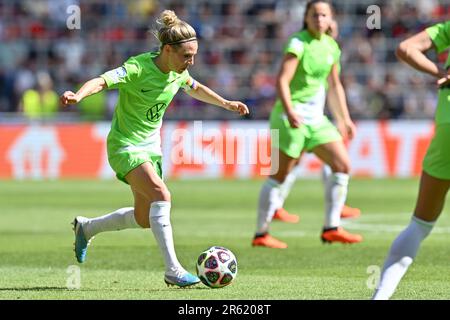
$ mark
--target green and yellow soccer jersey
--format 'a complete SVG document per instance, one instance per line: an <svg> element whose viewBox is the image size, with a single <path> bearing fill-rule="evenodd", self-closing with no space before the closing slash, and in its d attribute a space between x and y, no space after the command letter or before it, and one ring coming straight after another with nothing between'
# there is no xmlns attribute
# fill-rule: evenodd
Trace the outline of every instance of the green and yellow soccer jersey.
<svg viewBox="0 0 450 320"><path fill-rule="evenodd" d="M299 61L298 65L290 85L291 99L294 107L307 122L309 118L313 123L323 116L323 110L326 98L327 80L333 65L337 64L340 69L340 60L341 52L338 45L334 39L326 34L322 35L320 39L314 38L307 30L303 30L294 34L289 40L284 50L285 55L287 53L295 55ZM274 109L274 113L283 113L284 111L280 100L277 100Z"/></svg>
<svg viewBox="0 0 450 320"><path fill-rule="evenodd" d="M160 53L154 52L148 52L128 59L121 67L107 72L100 76L106 81L108 89L119 89L119 96L112 122L111 131L108 137L108 142L113 142L116 147L131 146L146 146L153 145L159 138L159 130L162 124L162 119L165 111L180 87L188 91L193 82L187 70L180 74L175 72L164 73L154 64L153 59Z"/></svg>
<svg viewBox="0 0 450 320"><path fill-rule="evenodd" d="M426 31L430 37L434 44L438 53L442 52L450 46L450 20L445 22L437 24L426 29ZM450 88L443 88L439 90L438 99L438 103L435 116L435 120L436 124L450 123ZM448 68L450 67L450 54L446 62L445 67Z"/></svg>

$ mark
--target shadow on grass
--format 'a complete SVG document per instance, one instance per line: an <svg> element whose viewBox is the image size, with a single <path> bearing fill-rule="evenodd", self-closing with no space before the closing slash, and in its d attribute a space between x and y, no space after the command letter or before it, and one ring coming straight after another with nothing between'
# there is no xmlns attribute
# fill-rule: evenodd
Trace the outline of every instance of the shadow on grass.
<svg viewBox="0 0 450 320"><path fill-rule="evenodd" d="M0 291L53 291L58 290L60 291L69 290L65 287L49 287L44 286L40 287L19 287L5 288L1 288L0 286Z"/></svg>
<svg viewBox="0 0 450 320"><path fill-rule="evenodd" d="M44 286L40 287L37 286L33 287L0 287L0 292L5 291L14 291L18 292L25 291L67 291L71 292L84 291L102 291L106 290L113 291L138 291L142 292L157 291L170 291L179 290L183 291L198 290L208 290L209 288L203 286L183 287L175 287L156 289L134 288L119 288L115 289L107 288L99 288L95 289L91 288L69 289L66 287L60 287Z"/></svg>

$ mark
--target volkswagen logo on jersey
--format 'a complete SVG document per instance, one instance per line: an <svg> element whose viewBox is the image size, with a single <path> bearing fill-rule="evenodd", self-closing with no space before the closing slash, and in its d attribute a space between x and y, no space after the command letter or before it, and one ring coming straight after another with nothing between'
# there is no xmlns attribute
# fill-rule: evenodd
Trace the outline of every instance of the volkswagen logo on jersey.
<svg viewBox="0 0 450 320"><path fill-rule="evenodd" d="M165 109L166 105L165 103L157 103L148 109L146 116L149 121L152 122L156 122L160 120L162 116L162 111Z"/></svg>

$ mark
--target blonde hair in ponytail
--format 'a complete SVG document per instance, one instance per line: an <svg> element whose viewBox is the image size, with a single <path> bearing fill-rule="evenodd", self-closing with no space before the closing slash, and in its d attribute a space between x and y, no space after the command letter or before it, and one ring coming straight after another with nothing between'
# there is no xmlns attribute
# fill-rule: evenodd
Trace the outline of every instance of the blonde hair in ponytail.
<svg viewBox="0 0 450 320"><path fill-rule="evenodd" d="M174 11L170 10L164 10L160 15L156 22L160 27L156 30L152 32L159 41L160 41L161 45L161 50L164 45L175 45L177 46L185 42L196 40L196 33L194 29L189 24L182 20L178 18Z"/></svg>

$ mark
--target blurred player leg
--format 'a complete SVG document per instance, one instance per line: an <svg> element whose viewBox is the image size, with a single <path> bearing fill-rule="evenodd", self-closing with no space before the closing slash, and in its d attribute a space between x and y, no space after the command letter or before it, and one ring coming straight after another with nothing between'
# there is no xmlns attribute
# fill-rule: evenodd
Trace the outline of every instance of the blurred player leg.
<svg viewBox="0 0 450 320"><path fill-rule="evenodd" d="M268 178L263 185L260 192L258 206L257 228L254 239L252 243L253 246L263 246L277 248L286 248L287 245L270 236L268 233L270 222L272 221L272 217L276 209L280 207L279 205L281 201L280 190L280 184L276 179Z"/></svg>
<svg viewBox="0 0 450 320"><path fill-rule="evenodd" d="M351 207L344 204L344 205L341 212L341 218L356 218L360 216L361 215L361 211L360 209ZM322 168L322 181L324 185L325 189L325 193L327 192L326 187L326 186L330 184L328 179L332 179L332 170L329 165L324 164Z"/></svg>
<svg viewBox="0 0 450 320"><path fill-rule="evenodd" d="M280 186L280 203L279 208L277 208L273 217L273 220L277 220L289 223L299 223L299 215L291 214L283 208L284 203L290 192L294 184L297 179L299 174L300 168L298 164L300 159L298 159L294 167L291 171L286 177L284 181Z"/></svg>
<svg viewBox="0 0 450 320"><path fill-rule="evenodd" d="M290 192L295 182L299 176L300 168L298 161L296 165L293 169L288 175L285 180L280 186L280 191L281 203L280 208L277 209L273 217L273 220L278 220L283 222L292 223L298 223L300 219L298 215L292 214L283 208L284 203ZM344 204L341 213L341 218L355 218L359 217L361 213L360 209L351 207ZM326 185L330 185L330 179L333 179L332 169L327 165L325 163L322 168L322 175L321 175L325 190L325 196L327 192Z"/></svg>
<svg viewBox="0 0 450 320"><path fill-rule="evenodd" d="M450 186L450 181L434 178L423 171L421 179L419 194L414 215L409 225L395 240L392 245L384 265L380 280L380 283L373 297L374 300L381 300L390 298L404 275L413 261L419 249L421 242L428 236L440 214L444 205L446 195Z"/></svg>
<svg viewBox="0 0 450 320"><path fill-rule="evenodd" d="M294 167L298 159L291 158L279 150L278 153L278 163L271 166L278 166L278 171L265 181L261 189L259 197L258 207L257 228L254 239L251 244L254 246L262 246L274 248L287 248L287 244L273 237L268 234L269 226L276 209L280 207L282 199L280 192L280 186Z"/></svg>
<svg viewBox="0 0 450 320"><path fill-rule="evenodd" d="M325 218L323 231L321 239L325 242L331 242L354 243L362 241L362 236L349 233L340 226L340 215L346 199L348 187L349 175L349 161L347 152L344 145L341 141L336 141L317 146L313 151L322 161L330 166L333 172L325 185L325 199L326 205Z"/></svg>

